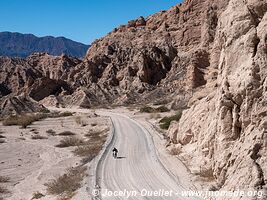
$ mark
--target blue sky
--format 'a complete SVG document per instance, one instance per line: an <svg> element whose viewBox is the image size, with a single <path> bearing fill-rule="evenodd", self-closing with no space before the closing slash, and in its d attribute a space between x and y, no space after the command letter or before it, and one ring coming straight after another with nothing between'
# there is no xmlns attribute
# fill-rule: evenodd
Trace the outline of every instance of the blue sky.
<svg viewBox="0 0 267 200"><path fill-rule="evenodd" d="M127 23L129 20L134 19L140 16L147 16L159 11L168 9L172 6L181 2L181 0L0 0L0 31L6 31L26 33L31 33L40 36L52 35L53 36L62 36L81 42L88 44L98 38L103 36L119 25Z"/></svg>

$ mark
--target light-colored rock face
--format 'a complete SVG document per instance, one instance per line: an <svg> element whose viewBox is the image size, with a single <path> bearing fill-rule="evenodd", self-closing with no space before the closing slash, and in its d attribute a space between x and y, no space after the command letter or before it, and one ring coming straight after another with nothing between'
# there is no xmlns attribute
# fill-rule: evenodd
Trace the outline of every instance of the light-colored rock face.
<svg viewBox="0 0 267 200"><path fill-rule="evenodd" d="M181 156L193 172L213 176L217 182L216 188L222 190L247 189L266 190L267 178L267 73L267 0L187 0L182 4L174 7L167 11L160 12L145 19L141 17L115 29L105 37L94 42L89 50L83 62L65 57L52 57L45 54L32 55L29 60L17 59L0 59L1 72L0 81L0 88L1 96L26 92L37 100L42 100L49 105L62 101L66 104L88 106L101 103L129 103L157 101L163 99L173 102L173 106L177 108L188 107L183 113L180 123L173 123L168 131L174 147L181 149ZM45 98L52 94L56 97Z"/></svg>
<svg viewBox="0 0 267 200"><path fill-rule="evenodd" d="M216 188L223 190L244 189L246 190L253 189L266 192L267 174L267 101L267 53L266 49L267 45L267 1L253 1L231 0L224 11L218 19L218 25L212 47L210 58L210 71L216 71L217 76L216 79L207 79L206 87L195 93L191 99L190 108L184 111L180 122L176 125L174 124L170 127L169 134L173 142L182 144L182 151L181 155L189 165L191 170L198 173L204 173L211 170L217 182ZM188 137L188 132L193 136L189 143L183 140ZM201 92L205 94L199 98ZM209 87L216 84L216 87Z"/></svg>

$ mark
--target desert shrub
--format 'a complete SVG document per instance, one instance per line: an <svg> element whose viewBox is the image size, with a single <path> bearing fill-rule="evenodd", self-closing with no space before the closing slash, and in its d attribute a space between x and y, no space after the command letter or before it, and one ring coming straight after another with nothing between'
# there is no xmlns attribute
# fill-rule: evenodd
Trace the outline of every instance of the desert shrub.
<svg viewBox="0 0 267 200"><path fill-rule="evenodd" d="M166 112L171 111L165 106L160 106L156 108L156 111L159 112Z"/></svg>
<svg viewBox="0 0 267 200"><path fill-rule="evenodd" d="M171 149L170 152L171 155L177 155L181 154L181 149L176 147L175 147Z"/></svg>
<svg viewBox="0 0 267 200"><path fill-rule="evenodd" d="M76 118L75 116L75 121L77 124L83 126L81 127L87 126L86 122L83 121L81 116L77 116Z"/></svg>
<svg viewBox="0 0 267 200"><path fill-rule="evenodd" d="M75 121L79 126L82 122L82 120L81 116L77 116L75 117Z"/></svg>
<svg viewBox="0 0 267 200"><path fill-rule="evenodd" d="M169 103L169 101L165 99L161 100L158 100L153 103L154 106L163 105L165 105Z"/></svg>
<svg viewBox="0 0 267 200"><path fill-rule="evenodd" d="M64 131L58 134L60 136L71 136L76 135L76 134L70 131Z"/></svg>
<svg viewBox="0 0 267 200"><path fill-rule="evenodd" d="M4 139L0 139L0 144L3 143L5 143L5 140Z"/></svg>
<svg viewBox="0 0 267 200"><path fill-rule="evenodd" d="M4 194L9 192L7 189L1 186L0 187L0 194Z"/></svg>
<svg viewBox="0 0 267 200"><path fill-rule="evenodd" d="M78 146L83 144L84 143L81 139L74 137L66 137L63 139L59 141L61 142L57 145L56 146L56 147L63 148L73 146Z"/></svg>
<svg viewBox="0 0 267 200"><path fill-rule="evenodd" d="M5 136L1 135L0 134L0 138L7 138Z"/></svg>
<svg viewBox="0 0 267 200"><path fill-rule="evenodd" d="M97 123L91 123L91 126L97 126Z"/></svg>
<svg viewBox="0 0 267 200"><path fill-rule="evenodd" d="M140 108L140 112L143 113L150 113L163 112L167 112L170 110L165 106L160 106L156 108L148 106L144 106Z"/></svg>
<svg viewBox="0 0 267 200"><path fill-rule="evenodd" d="M66 111L66 112L61 113L60 112L59 117L64 117L73 116L73 113L71 112Z"/></svg>
<svg viewBox="0 0 267 200"><path fill-rule="evenodd" d="M99 152L102 148L102 146L96 145L87 145L83 146L80 146L76 147L76 148L73 152L76 156L87 157L94 158Z"/></svg>
<svg viewBox="0 0 267 200"><path fill-rule="evenodd" d="M38 112L43 113L50 113L50 110L46 108L43 108Z"/></svg>
<svg viewBox="0 0 267 200"><path fill-rule="evenodd" d="M182 111L180 111L174 115L169 117L165 117L163 118L159 121L160 125L160 128L164 129L168 129L172 121L179 121L182 115Z"/></svg>
<svg viewBox="0 0 267 200"><path fill-rule="evenodd" d="M37 191L38 192L34 192L33 195L32 200L35 199L39 199L45 196L45 195Z"/></svg>
<svg viewBox="0 0 267 200"><path fill-rule="evenodd" d="M0 176L0 183L4 183L9 182L10 179L9 178L4 176Z"/></svg>
<svg viewBox="0 0 267 200"><path fill-rule="evenodd" d="M48 194L58 195L66 193L72 193L74 192L81 187L81 183L86 175L86 167L78 166L80 167L72 168L68 169L66 173L59 177L50 181L50 182L44 185L47 187Z"/></svg>
<svg viewBox="0 0 267 200"><path fill-rule="evenodd" d="M43 136L36 134L38 135L35 135L31 136L31 139L37 140L40 139L46 139L48 138Z"/></svg>
<svg viewBox="0 0 267 200"><path fill-rule="evenodd" d="M143 113L151 113L155 112L155 109L149 106L144 106L140 108L140 112Z"/></svg>
<svg viewBox="0 0 267 200"><path fill-rule="evenodd" d="M158 113L151 113L150 115L150 119L157 119L161 118L161 115Z"/></svg>
<svg viewBox="0 0 267 200"><path fill-rule="evenodd" d="M26 115L27 114L23 115L13 115L6 118L5 119L3 122L3 125L6 126L20 125L23 128L27 128L27 126L31 125L33 122L38 121L45 118L46 116L47 115L39 114L34 115L36 114Z"/></svg>
<svg viewBox="0 0 267 200"><path fill-rule="evenodd" d="M50 129L46 131L47 134L52 136L56 136L56 132L54 130Z"/></svg>

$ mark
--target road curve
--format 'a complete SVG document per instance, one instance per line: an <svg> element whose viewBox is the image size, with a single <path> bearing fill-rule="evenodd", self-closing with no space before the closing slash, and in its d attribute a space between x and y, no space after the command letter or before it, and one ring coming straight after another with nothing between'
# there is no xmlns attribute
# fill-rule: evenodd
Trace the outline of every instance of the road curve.
<svg viewBox="0 0 267 200"><path fill-rule="evenodd" d="M135 121L123 115L105 112L104 115L110 116L113 126L113 137L105 152L99 161L96 174L97 183L101 189L101 194L98 199L118 200L121 199L150 199L152 200L157 199L172 200L199 199L194 197L187 197L181 196L181 191L186 191L182 184L164 168L157 156L153 142L153 141L148 131ZM114 159L112 156L112 148L115 147L119 150L118 159ZM120 191L120 194L115 192ZM153 194L149 192L155 192Z"/></svg>

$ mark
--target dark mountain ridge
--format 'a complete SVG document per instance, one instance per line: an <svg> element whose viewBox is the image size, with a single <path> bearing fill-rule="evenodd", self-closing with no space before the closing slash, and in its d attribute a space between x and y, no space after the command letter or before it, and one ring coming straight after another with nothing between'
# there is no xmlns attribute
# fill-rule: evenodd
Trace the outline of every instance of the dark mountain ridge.
<svg viewBox="0 0 267 200"><path fill-rule="evenodd" d="M32 34L26 34L7 32L0 32L0 56L19 57L26 57L33 53L38 52L45 52L55 56L59 55L64 54L71 56L82 58L85 54L89 46L78 42L73 41L64 37L54 37L52 36L38 37Z"/></svg>

